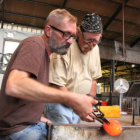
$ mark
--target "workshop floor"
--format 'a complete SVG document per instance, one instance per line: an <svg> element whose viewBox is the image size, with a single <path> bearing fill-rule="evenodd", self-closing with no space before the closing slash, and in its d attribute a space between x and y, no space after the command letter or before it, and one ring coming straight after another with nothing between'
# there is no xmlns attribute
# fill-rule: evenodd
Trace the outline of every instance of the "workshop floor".
<svg viewBox="0 0 140 140"><path fill-rule="evenodd" d="M134 116L130 115L126 114L127 115L121 115L121 117L119 118L106 118L109 120L118 120L121 124L122 125L132 125L133 117ZM97 125L99 124L100 125L102 124L97 121L93 122L94 123L89 122L81 121L80 125L81 124L95 125L93 124ZM140 116L135 116L135 120L134 118L135 122L134 120L135 125L140 125Z"/></svg>

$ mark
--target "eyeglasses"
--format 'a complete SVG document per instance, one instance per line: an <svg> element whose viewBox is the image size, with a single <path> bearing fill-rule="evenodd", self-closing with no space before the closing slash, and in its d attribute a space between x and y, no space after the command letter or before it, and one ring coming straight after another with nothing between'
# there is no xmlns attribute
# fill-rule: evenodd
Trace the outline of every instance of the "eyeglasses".
<svg viewBox="0 0 140 140"><path fill-rule="evenodd" d="M101 38L97 39L90 39L84 36L83 32L81 30L83 38L85 43L90 44L90 43L99 44L101 40Z"/></svg>
<svg viewBox="0 0 140 140"><path fill-rule="evenodd" d="M62 33L63 34L63 38L67 40L69 40L72 36L73 40L76 40L77 36L76 38L76 35L72 35L68 32L65 32L51 25L49 25L51 28Z"/></svg>

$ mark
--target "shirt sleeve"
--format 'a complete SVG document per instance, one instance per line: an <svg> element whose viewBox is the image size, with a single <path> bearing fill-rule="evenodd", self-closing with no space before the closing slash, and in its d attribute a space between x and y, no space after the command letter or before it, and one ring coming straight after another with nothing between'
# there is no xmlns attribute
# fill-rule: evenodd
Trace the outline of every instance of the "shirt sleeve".
<svg viewBox="0 0 140 140"><path fill-rule="evenodd" d="M32 74L33 74L37 79L40 68L42 57L43 49L35 42L27 41L29 42L23 42L25 43L21 44L22 46L15 60L15 62L14 62L12 67L11 70L13 69L17 69L28 72Z"/></svg>
<svg viewBox="0 0 140 140"><path fill-rule="evenodd" d="M62 56L54 53L52 56L50 63L50 67L49 78L49 82L56 85L61 86L65 86L67 82L67 72L68 64L66 60L67 60L67 57L66 56Z"/></svg>

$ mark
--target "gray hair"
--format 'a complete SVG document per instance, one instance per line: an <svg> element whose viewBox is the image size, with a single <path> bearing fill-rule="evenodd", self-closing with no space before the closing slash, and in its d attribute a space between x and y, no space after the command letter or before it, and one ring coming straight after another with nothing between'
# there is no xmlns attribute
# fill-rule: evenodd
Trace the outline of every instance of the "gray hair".
<svg viewBox="0 0 140 140"><path fill-rule="evenodd" d="M64 19L67 18L69 22L73 22L77 23L77 18L71 14L69 14L71 13L64 9L56 9L51 12L50 13L47 18L46 21L45 26L49 24L53 24L51 23L56 24L62 25L60 24L62 24Z"/></svg>

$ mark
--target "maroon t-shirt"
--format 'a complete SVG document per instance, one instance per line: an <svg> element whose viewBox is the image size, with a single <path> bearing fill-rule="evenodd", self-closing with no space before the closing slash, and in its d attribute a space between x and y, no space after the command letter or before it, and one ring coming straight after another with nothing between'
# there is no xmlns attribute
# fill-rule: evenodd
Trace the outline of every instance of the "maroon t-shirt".
<svg viewBox="0 0 140 140"><path fill-rule="evenodd" d="M5 87L8 76L11 70L16 69L28 72L32 75L30 77L39 82L43 84L48 85L49 77L49 59L48 54L46 50L45 44L41 37L35 36L26 39L22 41L12 56L5 72L1 88L0 99L0 135L9 135L9 134L17 132L27 127L32 124L36 124L40 119L43 112L44 104L45 103L30 101L12 97L5 94Z"/></svg>

